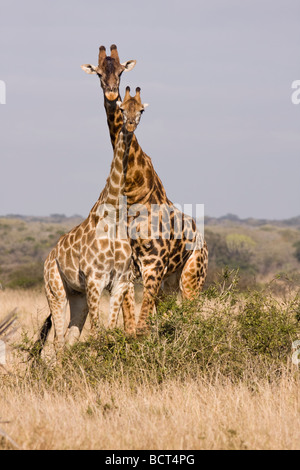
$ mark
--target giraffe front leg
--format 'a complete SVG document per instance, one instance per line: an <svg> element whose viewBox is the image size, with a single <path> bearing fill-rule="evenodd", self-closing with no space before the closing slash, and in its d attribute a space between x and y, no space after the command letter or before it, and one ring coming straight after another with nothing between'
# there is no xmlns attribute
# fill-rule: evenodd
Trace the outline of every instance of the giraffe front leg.
<svg viewBox="0 0 300 470"><path fill-rule="evenodd" d="M142 304L140 313L137 325L137 335L144 335L149 333L149 317L153 312L155 304L161 285L163 276L164 268L160 270L156 269L148 270L142 273L144 287Z"/></svg>
<svg viewBox="0 0 300 470"><path fill-rule="evenodd" d="M125 293L122 305L123 314L124 328L126 334L130 336L135 336L136 334L135 306L134 283L130 281L129 287L126 293Z"/></svg>
<svg viewBox="0 0 300 470"><path fill-rule="evenodd" d="M48 303L52 316L54 328L54 347L57 358L58 358L63 349L64 345L64 327L65 317L67 305L67 298L65 294L60 296L55 295L55 297L52 293L49 295L47 294Z"/></svg>
<svg viewBox="0 0 300 470"><path fill-rule="evenodd" d="M110 308L108 324L109 329L115 328L117 324L119 314L124 297L126 291L128 291L129 285L128 281L123 281L119 280L115 281L112 289L110 301Z"/></svg>
<svg viewBox="0 0 300 470"><path fill-rule="evenodd" d="M65 289L55 259L50 262L45 264L44 281L45 279L45 291L50 311L52 316L54 329L54 346L57 358L64 346L64 337L65 317L67 305L67 297Z"/></svg>
<svg viewBox="0 0 300 470"><path fill-rule="evenodd" d="M108 282L108 281L105 275L102 275L99 279L91 278L86 279L86 292L88 309L88 313L90 317L91 327L91 335L96 336L99 325L99 310L100 298L103 291Z"/></svg>

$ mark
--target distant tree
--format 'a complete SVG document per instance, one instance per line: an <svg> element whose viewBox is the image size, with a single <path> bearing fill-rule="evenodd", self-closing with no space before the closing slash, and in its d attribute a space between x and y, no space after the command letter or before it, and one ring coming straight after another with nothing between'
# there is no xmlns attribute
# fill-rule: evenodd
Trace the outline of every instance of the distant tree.
<svg viewBox="0 0 300 470"><path fill-rule="evenodd" d="M220 217L220 220L226 220L234 222L236 222L240 221L240 219L237 215L230 213L229 213L224 216Z"/></svg>
<svg viewBox="0 0 300 470"><path fill-rule="evenodd" d="M294 253L295 256L299 263L300 261L300 241L299 241L295 243L294 246L296 249Z"/></svg>
<svg viewBox="0 0 300 470"><path fill-rule="evenodd" d="M253 264L253 258L255 243L249 236L233 233L226 236L220 235L219 233L215 233L210 230L205 230L205 237L208 245L210 261L211 259L217 267L222 267L227 266L231 269L235 269L239 268L241 272L255 272L256 268Z"/></svg>
<svg viewBox="0 0 300 470"><path fill-rule="evenodd" d="M256 244L253 239L246 235L237 233L233 233L226 236L226 243L229 251L231 255L244 258L246 255L247 259L251 254Z"/></svg>

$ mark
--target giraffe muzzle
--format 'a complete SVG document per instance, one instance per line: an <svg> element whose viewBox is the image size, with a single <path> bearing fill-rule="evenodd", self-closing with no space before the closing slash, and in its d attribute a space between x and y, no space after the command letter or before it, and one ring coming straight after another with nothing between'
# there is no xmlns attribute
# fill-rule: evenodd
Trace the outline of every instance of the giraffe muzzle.
<svg viewBox="0 0 300 470"><path fill-rule="evenodd" d="M130 132L134 132L137 126L136 122L131 122L127 121L126 126L127 131Z"/></svg>
<svg viewBox="0 0 300 470"><path fill-rule="evenodd" d="M119 95L118 90L116 89L107 89L105 90L105 94L106 98L110 101L113 101L117 99Z"/></svg>

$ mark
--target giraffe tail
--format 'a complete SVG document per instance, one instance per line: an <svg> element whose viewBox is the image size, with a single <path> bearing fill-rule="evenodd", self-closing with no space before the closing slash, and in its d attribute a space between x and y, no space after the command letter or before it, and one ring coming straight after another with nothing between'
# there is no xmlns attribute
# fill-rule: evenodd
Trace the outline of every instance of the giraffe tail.
<svg viewBox="0 0 300 470"><path fill-rule="evenodd" d="M29 359L38 358L40 357L42 350L47 339L49 333L52 326L52 315L50 314L46 319L40 331L39 336L37 340L34 344L30 351L29 355Z"/></svg>

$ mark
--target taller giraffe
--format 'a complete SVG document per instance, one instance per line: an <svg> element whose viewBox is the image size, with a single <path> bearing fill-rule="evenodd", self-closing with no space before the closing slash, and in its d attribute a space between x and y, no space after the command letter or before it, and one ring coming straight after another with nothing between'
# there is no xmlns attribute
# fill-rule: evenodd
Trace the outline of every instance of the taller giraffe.
<svg viewBox="0 0 300 470"><path fill-rule="evenodd" d="M110 46L110 56L106 56L106 49L103 45L99 47L98 61L98 65L85 64L80 67L88 74L98 75L104 98L104 105L107 117L107 122L112 146L114 151L119 133L123 125L123 118L120 109L117 105L117 102L121 100L119 90L120 78L123 72L131 71L136 66L136 60L129 60L123 63L120 62L117 46L114 44ZM132 317L134 310L134 289L132 285L125 297L122 306L124 318Z"/></svg>
<svg viewBox="0 0 300 470"><path fill-rule="evenodd" d="M66 334L68 343L72 343L79 338L88 312L90 313L92 327L94 331L97 324L100 295L104 287L108 287L111 291L111 301L109 327L114 327L125 291L129 291L127 298L123 303L125 331L129 334L135 334L135 324L132 281L133 275L130 242L126 239L112 239L105 233L109 227L104 227L104 233L99 234L99 223L101 223L101 209L106 203L117 207L124 185L124 180L122 172L124 154L128 153L129 139L125 142L122 136L111 133L113 137L114 156L109 177L104 188L86 220L67 234L62 236L56 246L50 253L45 261L44 270L45 287L50 313L41 330L39 339L36 344L36 349L40 352L54 320L56 350L64 344L64 332L65 312L68 301L70 305L70 323ZM109 123L113 120L114 109L119 98L119 85L122 72L132 70L137 61L131 60L121 64L118 57L116 46L111 45L111 57L107 57L104 45L99 48L97 73L101 78L101 84L104 94L104 101ZM119 138L117 147L115 137Z"/></svg>
<svg viewBox="0 0 300 470"><path fill-rule="evenodd" d="M177 277L182 294L186 298L191 298L202 289L207 273L208 252L206 243L201 241L201 235L197 233L195 220L180 213L168 199L162 184L154 169L150 158L143 152L134 135L131 145L126 172L125 190L124 194L127 198L129 213L130 207L136 204L142 204L148 214L143 221L138 217L140 233L144 235L131 240L135 262L139 267L143 280L144 288L142 305L137 327L137 332L142 334L148 329L147 320L154 307L155 300L163 280L173 275ZM169 241L162 233L163 229L160 220L158 237L154 240L150 238L153 205L161 205L171 213L171 231ZM126 116L129 110L127 105L133 109L135 100L130 98L127 92L124 101L120 108L115 106L108 122L113 146L122 126L122 113ZM190 227L191 237L183 232L180 240L178 240L174 225L181 217ZM86 65L81 67L88 73L98 73L96 67L92 65ZM189 252L187 248L193 242L195 248ZM126 308L124 303L122 311Z"/></svg>
<svg viewBox="0 0 300 470"><path fill-rule="evenodd" d="M107 121L112 145L114 150L118 136L123 124L122 116L117 106L117 101L121 100L119 92L120 77L124 71L126 72L132 70L136 64L136 60L130 60L123 63L120 63L117 46L113 44L110 48L111 52L110 56L106 56L106 48L100 45L98 59L98 65L85 64L80 67L88 74L96 74L99 78L104 97L104 105L107 117Z"/></svg>

